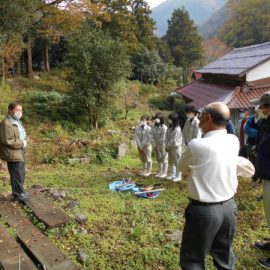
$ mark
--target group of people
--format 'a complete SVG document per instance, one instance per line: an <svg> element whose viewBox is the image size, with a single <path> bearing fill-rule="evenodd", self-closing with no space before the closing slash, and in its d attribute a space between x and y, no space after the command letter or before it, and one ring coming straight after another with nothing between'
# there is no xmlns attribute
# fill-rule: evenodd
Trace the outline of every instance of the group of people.
<svg viewBox="0 0 270 270"><path fill-rule="evenodd" d="M201 137L201 132L199 126L199 122L196 109L192 106L188 106L186 112L187 119L184 126L183 131L181 130L179 116L176 112L172 113L168 116L168 127L164 122L164 117L160 112L154 115L151 120L146 116L141 117L139 126L135 130L135 140L138 150L139 157L142 163L143 168L142 173L143 176L150 176L152 169L152 154L154 151L158 164L158 172L156 173L156 177L163 178L177 182L181 180L181 171L177 168L181 157L182 148L185 148L192 139Z"/></svg>
<svg viewBox="0 0 270 270"><path fill-rule="evenodd" d="M254 168L251 162L239 155L240 144L238 139L235 135L228 133L227 128L230 118L230 110L226 105L220 102L216 102L208 105L203 109L199 121L195 107L188 107L186 114L187 118L182 132L181 131L178 114L172 112L168 118L168 128L164 123L164 116L160 113L153 115L151 127L146 116L141 117L140 125L135 129L135 139L138 149L139 156L143 165L143 175L150 176L152 167L152 150L156 153L159 169L156 176L170 179L177 182L181 180L181 172L189 175L187 182L187 191L189 203L185 211L185 223L182 236L182 241L180 253L180 264L183 270L205 270L206 255L210 254L217 269L222 270L233 270L235 263L235 256L232 249L232 244L235 232L237 211L234 199L238 184L237 175L250 176L254 175ZM14 102L8 105L8 115L0 124L0 159L7 161L11 181L12 193L15 201L26 202L30 196L24 191L25 166L25 151L27 144L27 138L25 130L20 120L22 116L22 107L20 103ZM254 162L256 170L255 178L263 181L263 197L266 220L270 233L270 92L266 92L260 99L251 101L257 105L257 114L260 119L257 132L254 136L256 148L256 157ZM270 242L263 243L255 242L255 248L270 251ZM270 257L257 261L264 267L270 270ZM181 155L181 146L185 149ZM170 171L168 175L168 166Z"/></svg>
<svg viewBox="0 0 270 270"><path fill-rule="evenodd" d="M187 179L187 191L189 203L185 211L185 223L182 236L180 255L180 265L183 270L204 270L206 257L210 254L217 269L222 270L233 270L235 263L235 257L232 247L236 226L237 208L234 199L238 184L237 176L252 177L263 181L263 197L266 220L270 233L270 91L259 98L250 102L256 106L256 112L253 116L246 115L246 121L242 123L241 129L248 135L245 145L250 147L255 154L252 161L240 156L240 141L237 137L230 121L230 109L221 102L211 103L203 109L199 120L196 115L196 110L187 111L187 118L182 133L179 124L178 115L173 113L168 116L168 129L164 124L164 120L160 112L153 117L153 127L148 126L147 117L142 117L140 125L136 128L135 138L141 160L143 164L143 175L147 176L151 174L152 160L152 150L156 153L159 169L157 177L172 179L174 181L180 181L182 172L189 175ZM255 248L270 251L270 242L263 243L255 242ZM270 257L258 260L259 264L270 270ZM168 161L171 172L168 178L167 174ZM181 144L184 150L181 155Z"/></svg>

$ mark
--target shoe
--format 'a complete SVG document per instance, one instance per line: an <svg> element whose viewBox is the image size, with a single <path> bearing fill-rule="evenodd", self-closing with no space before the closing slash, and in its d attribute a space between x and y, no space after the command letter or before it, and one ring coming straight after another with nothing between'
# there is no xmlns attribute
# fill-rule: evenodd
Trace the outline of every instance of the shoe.
<svg viewBox="0 0 270 270"><path fill-rule="evenodd" d="M14 196L14 201L23 202L24 203L28 201L29 200L29 196L28 196L24 193L23 193L19 196Z"/></svg>
<svg viewBox="0 0 270 270"><path fill-rule="evenodd" d="M267 269L270 269L270 257L266 258L263 258L258 260L258 264Z"/></svg>
<svg viewBox="0 0 270 270"><path fill-rule="evenodd" d="M147 177L151 175L151 172L146 172L141 176Z"/></svg>
<svg viewBox="0 0 270 270"><path fill-rule="evenodd" d="M177 177L174 177L172 180L173 182L177 182L181 181L181 176Z"/></svg>
<svg viewBox="0 0 270 270"><path fill-rule="evenodd" d="M265 243L255 242L254 247L261 250L266 251L270 251L270 243L269 242Z"/></svg>
<svg viewBox="0 0 270 270"><path fill-rule="evenodd" d="M171 180L175 178L175 175L171 175L166 177L167 180Z"/></svg>

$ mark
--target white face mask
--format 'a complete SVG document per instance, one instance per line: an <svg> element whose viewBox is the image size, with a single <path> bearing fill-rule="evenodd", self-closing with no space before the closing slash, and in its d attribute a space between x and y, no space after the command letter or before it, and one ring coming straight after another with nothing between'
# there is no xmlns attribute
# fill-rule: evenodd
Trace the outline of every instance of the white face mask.
<svg viewBox="0 0 270 270"><path fill-rule="evenodd" d="M140 124L141 126L145 126L147 124L146 121L141 121Z"/></svg>
<svg viewBox="0 0 270 270"><path fill-rule="evenodd" d="M160 124L160 120L161 119L157 118L155 119L155 123Z"/></svg>
<svg viewBox="0 0 270 270"><path fill-rule="evenodd" d="M16 111L13 116L14 116L15 119L20 120L22 117L22 112L20 111Z"/></svg>
<svg viewBox="0 0 270 270"><path fill-rule="evenodd" d="M269 113L265 115L263 112L263 110L259 109L258 111L258 115L260 119L268 119L269 115L270 115L270 113Z"/></svg>
<svg viewBox="0 0 270 270"><path fill-rule="evenodd" d="M170 118L168 121L169 124L172 124L172 120Z"/></svg>

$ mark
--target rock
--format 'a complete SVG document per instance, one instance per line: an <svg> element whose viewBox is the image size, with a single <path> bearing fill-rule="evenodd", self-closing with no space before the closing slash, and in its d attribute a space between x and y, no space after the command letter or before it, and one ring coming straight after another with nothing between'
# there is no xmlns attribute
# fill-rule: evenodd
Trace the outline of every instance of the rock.
<svg viewBox="0 0 270 270"><path fill-rule="evenodd" d="M84 227L80 227L79 230L80 233L84 235L88 234L87 228L86 230Z"/></svg>
<svg viewBox="0 0 270 270"><path fill-rule="evenodd" d="M86 222L87 218L84 214L81 213L79 214L75 217L75 219L78 223L82 225L83 224Z"/></svg>
<svg viewBox="0 0 270 270"><path fill-rule="evenodd" d="M53 199L58 200L62 199L61 198L61 194L57 191L55 191L52 195Z"/></svg>
<svg viewBox="0 0 270 270"><path fill-rule="evenodd" d="M92 242L97 246L98 246L102 239L99 235L95 235L92 239Z"/></svg>
<svg viewBox="0 0 270 270"><path fill-rule="evenodd" d="M89 157L84 157L86 158L81 158L80 161L80 163L85 164L90 163L91 162L91 158Z"/></svg>
<svg viewBox="0 0 270 270"><path fill-rule="evenodd" d="M33 78L39 80L41 78L37 75L34 75Z"/></svg>
<svg viewBox="0 0 270 270"><path fill-rule="evenodd" d="M67 192L65 191L60 191L59 193L61 198L64 198L62 199L66 198L67 194Z"/></svg>
<svg viewBox="0 0 270 270"><path fill-rule="evenodd" d="M182 236L182 232L179 230L177 230L171 233L166 235L168 240L175 242L178 244L182 243L181 242Z"/></svg>
<svg viewBox="0 0 270 270"><path fill-rule="evenodd" d="M79 205L79 202L75 200L73 201L72 201L66 205L66 208L71 209L73 209Z"/></svg>
<svg viewBox="0 0 270 270"><path fill-rule="evenodd" d="M87 260L89 256L86 252L85 249L79 249L78 253L77 254L78 260L82 262L88 261Z"/></svg>
<svg viewBox="0 0 270 270"><path fill-rule="evenodd" d="M31 189L43 189L43 187L41 185L35 184L31 186Z"/></svg>
<svg viewBox="0 0 270 270"><path fill-rule="evenodd" d="M117 134L121 134L121 131L113 130L109 130L111 129L107 130L107 131L110 135Z"/></svg>
<svg viewBox="0 0 270 270"><path fill-rule="evenodd" d="M128 154L129 150L129 145L127 143L123 143L119 145L118 150L118 159L120 159L124 157L124 156Z"/></svg>
<svg viewBox="0 0 270 270"><path fill-rule="evenodd" d="M81 162L80 159L81 158L74 158L72 159L68 159L68 164L77 164Z"/></svg>

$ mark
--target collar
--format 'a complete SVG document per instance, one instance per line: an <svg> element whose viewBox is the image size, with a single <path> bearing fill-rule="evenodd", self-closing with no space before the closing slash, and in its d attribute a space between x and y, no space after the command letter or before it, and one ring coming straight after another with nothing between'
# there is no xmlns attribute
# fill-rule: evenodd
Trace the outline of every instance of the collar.
<svg viewBox="0 0 270 270"><path fill-rule="evenodd" d="M227 130L225 128L223 129L210 131L204 135L204 138L211 137L217 135L227 134Z"/></svg>

